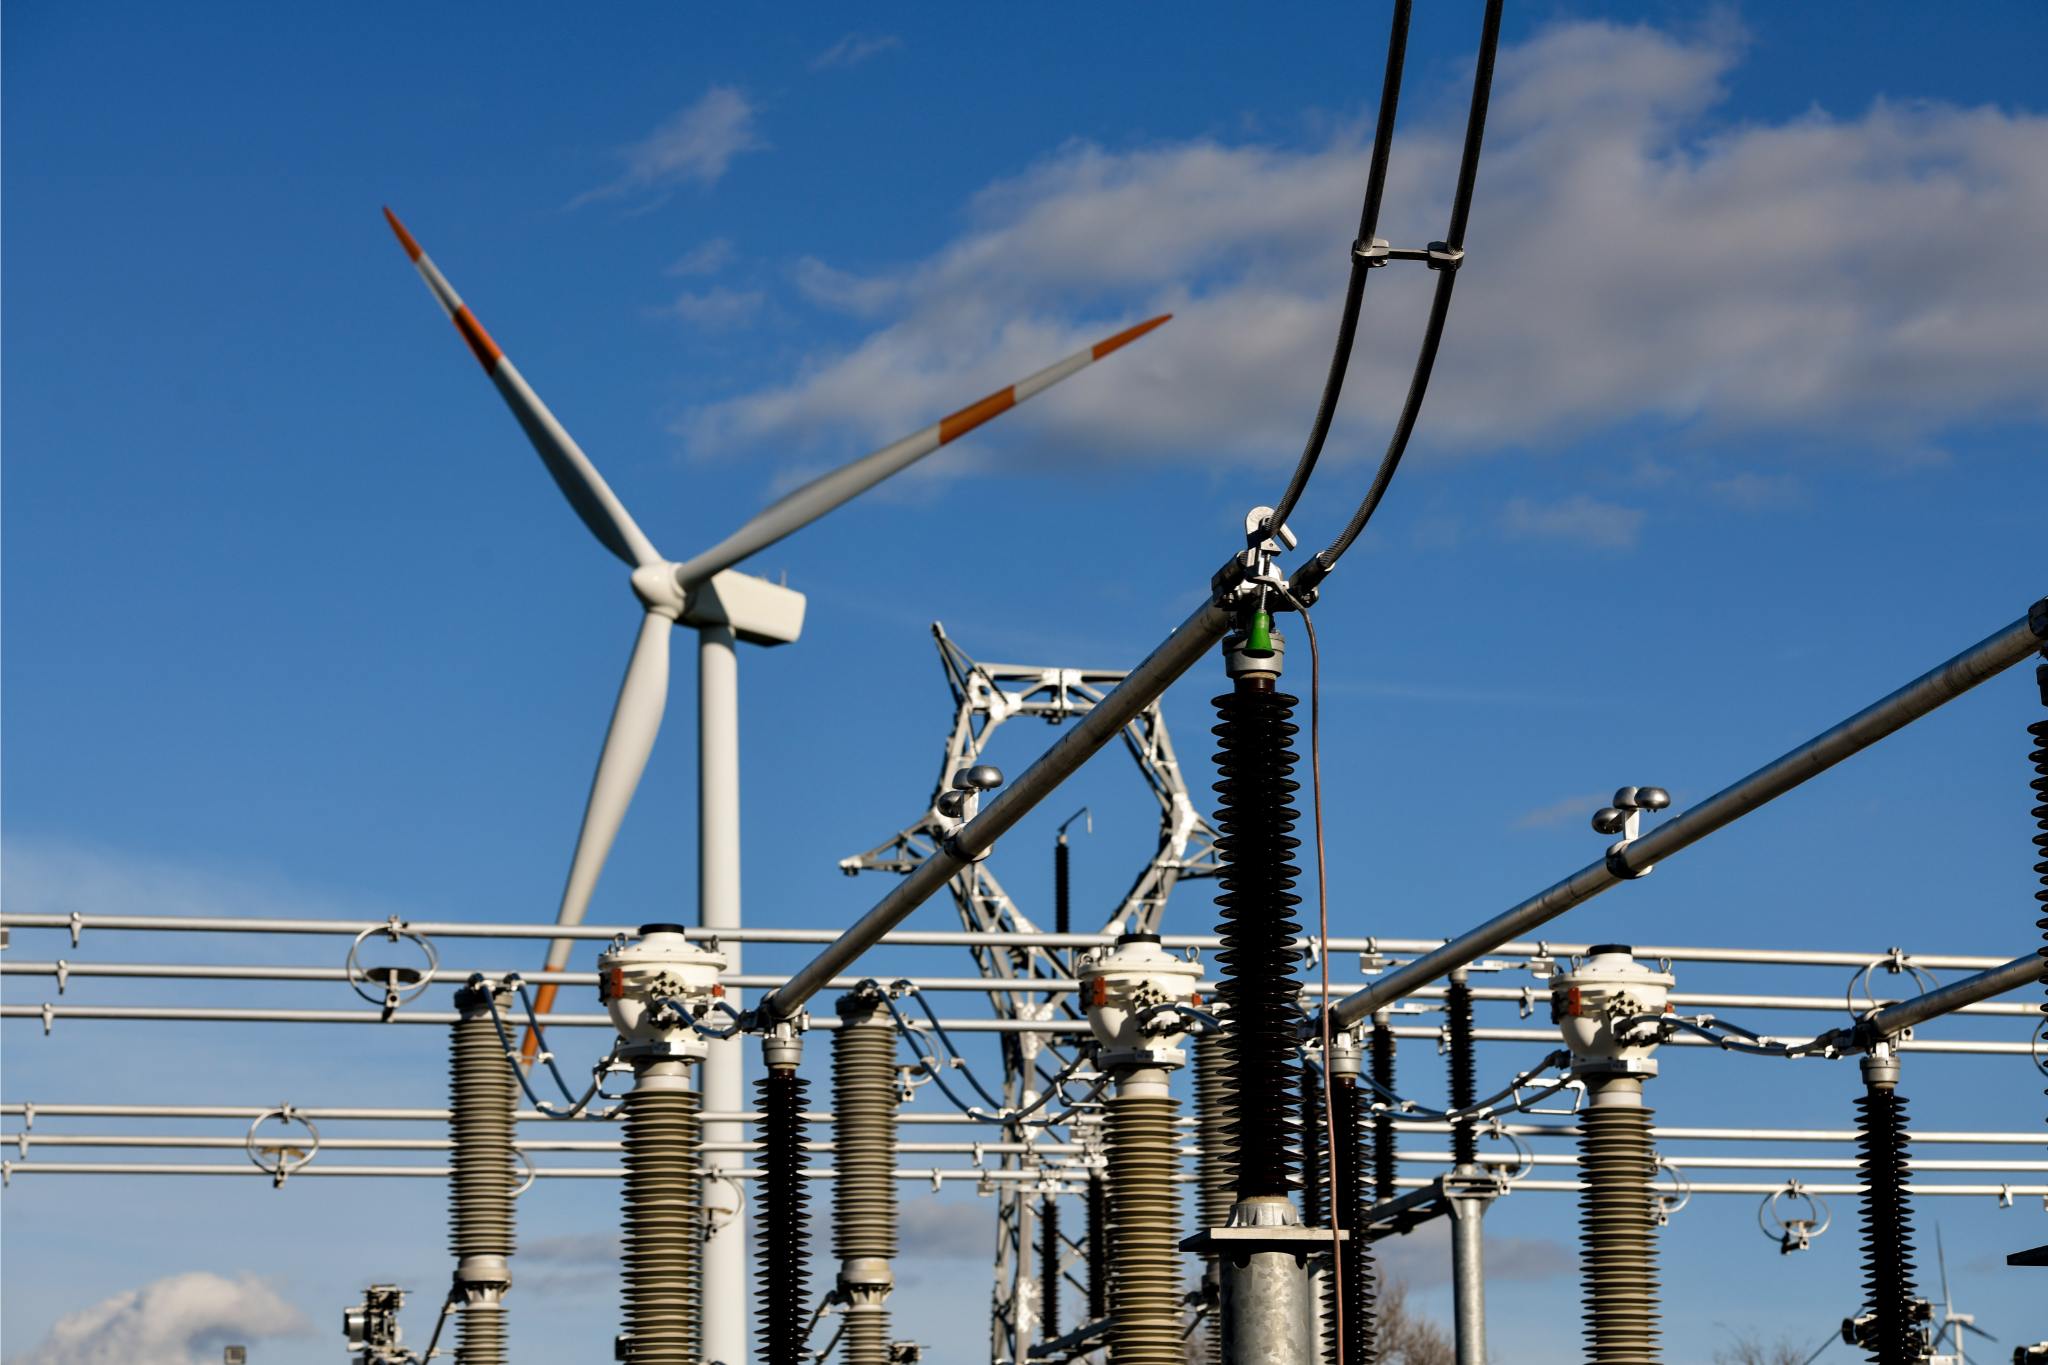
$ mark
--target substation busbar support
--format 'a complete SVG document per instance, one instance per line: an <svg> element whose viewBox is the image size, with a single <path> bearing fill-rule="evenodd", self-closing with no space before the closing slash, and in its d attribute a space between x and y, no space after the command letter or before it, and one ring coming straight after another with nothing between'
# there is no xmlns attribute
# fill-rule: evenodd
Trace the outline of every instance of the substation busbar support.
<svg viewBox="0 0 2048 1365"><path fill-rule="evenodd" d="M840 1259L834 1298L845 1313L842 1365L888 1365L893 1356L887 1303L893 1288L892 1262L898 1253L898 1206L895 1176L899 1093L896 1063L896 1025L880 987L867 983L837 1000L840 1028L834 1037L833 1091L837 1178L834 1183L834 1251Z"/></svg>
<svg viewBox="0 0 2048 1365"><path fill-rule="evenodd" d="M758 1340L764 1365L808 1365L809 1219L804 1165L808 1149L806 1116L808 1083L801 1074L803 1018L774 1024L761 1038L765 1075L756 1083L764 1175L759 1192L759 1225L755 1242L758 1265Z"/></svg>
<svg viewBox="0 0 2048 1365"><path fill-rule="evenodd" d="M448 1306L457 1312L457 1358L465 1365L505 1365L508 1360L505 1297L513 1282L509 1262L514 1250L516 1080L505 1048L504 989L475 980L457 991L454 1001L459 1018L451 1028L450 1180L449 1193L451 1248L456 1260Z"/></svg>
<svg viewBox="0 0 2048 1365"><path fill-rule="evenodd" d="M1112 1365L1185 1365L1188 1345L1184 1339L1179 1241L1178 1105L1169 1088L1170 1073L1186 1064L1184 1007L1192 1006L1202 969L1198 963L1166 951L1155 934L1125 934L1110 948L1085 954L1076 965L1081 998L1098 1046L1097 1066L1111 1078L1113 1090L1104 1107L1109 1213L1108 1358Z"/></svg>
<svg viewBox="0 0 2048 1365"><path fill-rule="evenodd" d="M1571 1077L1585 1085L1586 1099L1580 1122L1582 1289L1587 1359L1594 1365L1640 1365L1658 1360L1658 1292L1653 1185L1658 1165L1651 1133L1652 1110L1644 1104L1644 1083L1658 1073L1652 1053L1663 1036L1655 1020L1667 1012L1673 977L1636 963L1629 945L1595 945L1574 971L1552 979L1552 1011L1571 1056Z"/></svg>
<svg viewBox="0 0 2048 1365"><path fill-rule="evenodd" d="M1249 547L1232 601L1234 628L1220 644L1230 690L1217 698L1218 850L1223 863L1218 994L1224 1013L1228 1084L1233 1088L1236 1197L1227 1223L1182 1242L1182 1248L1218 1261L1222 1356L1227 1365L1293 1365L1316 1358L1318 1320L1307 1265L1332 1247L1332 1231L1305 1226L1291 1194L1301 1163L1300 1135L1289 1122L1301 1089L1300 1043L1309 1031L1300 1001L1301 926L1296 918L1298 866L1294 862L1294 698L1279 689L1286 645L1270 614L1287 600L1272 562L1280 547L1270 537ZM1258 508L1247 519L1248 532L1260 526L1271 509Z"/></svg>
<svg viewBox="0 0 2048 1365"><path fill-rule="evenodd" d="M615 939L598 958L599 993L621 1041L617 1058L631 1066L634 1083L623 1104L625 1328L615 1342L615 1357L632 1365L696 1365L703 1360L703 1223L701 1096L693 1082L709 1047L701 1022L723 995L718 977L727 964L723 954L692 942L680 924L643 924L636 937Z"/></svg>

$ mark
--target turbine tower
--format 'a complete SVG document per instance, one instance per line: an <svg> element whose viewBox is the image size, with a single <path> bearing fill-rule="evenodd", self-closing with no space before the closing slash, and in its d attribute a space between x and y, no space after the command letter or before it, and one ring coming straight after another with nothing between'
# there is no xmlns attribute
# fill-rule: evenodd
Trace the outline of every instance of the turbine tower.
<svg viewBox="0 0 2048 1365"><path fill-rule="evenodd" d="M1170 320L1165 314L1137 324L903 438L811 481L770 505L720 542L679 563L661 555L593 464L389 208L384 215L407 255L503 398L572 508L601 544L630 568L630 585L643 614L600 756L558 911L558 925L580 924L656 739L668 696L670 633L679 624L698 631L699 839L699 925L713 931L740 927L737 642L769 646L795 642L802 628L804 596L732 567L981 425ZM734 1212L708 1239L704 1265L704 1301L718 1316L706 1322L706 1358L736 1364L745 1359L745 1224ZM728 1113L745 1110L739 1042L713 1043L701 1074L704 1107ZM704 1126L706 1143L733 1144L745 1139L740 1124L717 1123ZM573 939L552 939L544 965L549 972L566 968ZM706 1173L744 1163L736 1154L710 1154ZM536 1012L549 1012L558 988L546 982L537 991ZM739 944L723 944L731 972L742 970ZM537 1042L529 1032L524 1049L530 1059Z"/></svg>

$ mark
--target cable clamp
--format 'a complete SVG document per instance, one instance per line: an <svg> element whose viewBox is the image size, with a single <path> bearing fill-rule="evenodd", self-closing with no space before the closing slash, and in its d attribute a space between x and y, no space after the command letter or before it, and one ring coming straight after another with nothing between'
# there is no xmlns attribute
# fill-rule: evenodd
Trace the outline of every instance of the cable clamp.
<svg viewBox="0 0 2048 1365"><path fill-rule="evenodd" d="M1623 839L1608 848L1605 858L1605 869L1617 879L1628 880L1639 879L1653 870L1654 865L1634 870L1628 862L1625 855L1632 841Z"/></svg>
<svg viewBox="0 0 2048 1365"><path fill-rule="evenodd" d="M2048 597L2044 597L2029 606L2027 617L2029 628L2037 638L2048 639Z"/></svg>
<svg viewBox="0 0 2048 1365"><path fill-rule="evenodd" d="M1454 271L1460 267L1465 257L1464 249L1441 241L1436 241L1429 244L1426 254L1426 260L1430 270Z"/></svg>
<svg viewBox="0 0 2048 1365"><path fill-rule="evenodd" d="M1362 262L1369 268L1383 267L1393 258L1389 243L1384 237L1358 238L1353 244L1352 253L1354 259Z"/></svg>

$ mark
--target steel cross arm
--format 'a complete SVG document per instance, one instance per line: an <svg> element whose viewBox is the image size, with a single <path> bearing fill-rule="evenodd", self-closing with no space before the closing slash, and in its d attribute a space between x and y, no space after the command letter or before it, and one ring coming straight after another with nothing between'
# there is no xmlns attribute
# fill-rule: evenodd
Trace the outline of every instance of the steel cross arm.
<svg viewBox="0 0 2048 1365"><path fill-rule="evenodd" d="M1330 1015L1337 1027L1354 1028L1393 1002L1624 881L1642 876L1645 871L2026 658L2048 640L2048 598L2043 598L2024 617L1632 842L1518 905L1381 978L1337 1004Z"/></svg>
<svg viewBox="0 0 2048 1365"><path fill-rule="evenodd" d="M1068 732L869 911L781 986L761 999L751 1014L756 1021L777 1022L793 1018L812 996L957 875L1112 739L1227 633L1233 617L1212 598L1206 600Z"/></svg>
<svg viewBox="0 0 2048 1365"><path fill-rule="evenodd" d="M1814 1040L1807 1050L1830 1054L1864 1051L1933 1018L1950 1013L2042 979L2044 963L2039 953L2030 953L2000 966L1953 982L1929 992L1876 1009L1852 1026L1836 1029Z"/></svg>

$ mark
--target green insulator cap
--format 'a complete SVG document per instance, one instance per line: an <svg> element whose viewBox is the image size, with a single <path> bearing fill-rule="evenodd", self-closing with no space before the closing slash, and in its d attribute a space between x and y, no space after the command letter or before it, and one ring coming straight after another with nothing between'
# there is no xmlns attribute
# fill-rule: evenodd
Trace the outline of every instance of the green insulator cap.
<svg viewBox="0 0 2048 1365"><path fill-rule="evenodd" d="M1257 656L1269 656L1274 652L1272 637L1272 617L1268 612L1261 610L1253 613L1246 641L1245 653Z"/></svg>

